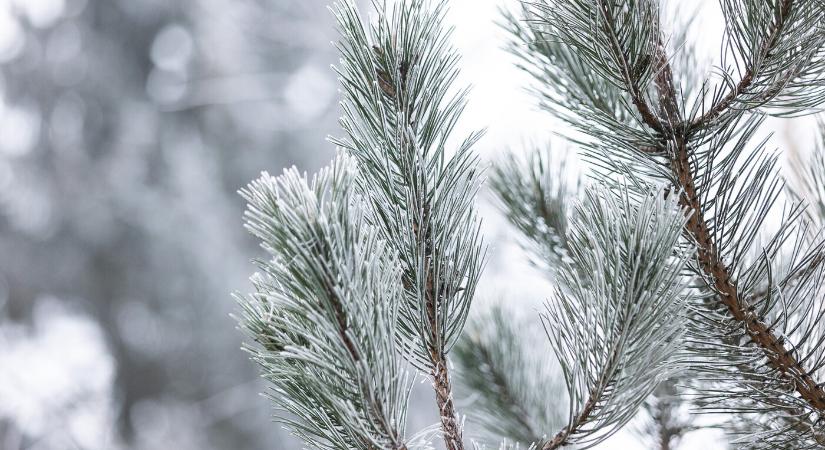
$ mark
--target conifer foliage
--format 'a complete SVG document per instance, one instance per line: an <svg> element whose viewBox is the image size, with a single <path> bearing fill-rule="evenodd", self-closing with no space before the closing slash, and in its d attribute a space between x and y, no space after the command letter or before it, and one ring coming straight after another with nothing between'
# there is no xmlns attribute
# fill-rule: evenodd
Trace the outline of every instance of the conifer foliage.
<svg viewBox="0 0 825 450"><path fill-rule="evenodd" d="M506 157L492 169L490 185L539 269L547 271L556 286L530 324L517 319L508 305L470 314L486 253L473 203L483 175L472 146L482 135L453 136L468 92L454 86L459 61L443 21L448 1L373 1L376 17L367 21L350 1L343 0L331 8L338 21L344 136L333 141L340 149L333 163L310 180L291 168L278 178L265 174L241 192L249 204L245 222L269 255L252 279L256 293L239 297L243 312L240 321L251 341L247 348L270 383L282 423L312 448L428 448L432 433L406 434L407 397L416 376L430 379L444 447L451 450L484 445L550 449L595 447L647 410L649 423L641 430L658 449L671 449L686 432L701 427L695 417L713 411L734 448L825 449L825 242L822 237L825 148L817 146L810 162L796 164L787 193L776 153L754 138L767 115L783 117L812 113L825 99L825 4L819 0L719 0L726 24L721 65L710 78L695 70L687 27L667 30L657 0L524 0L518 13L506 13L504 23L520 67L534 77L533 89L541 106L573 127L569 136L591 169L583 186L568 184L560 158L538 149L529 158ZM456 406L457 389L474 400L465 418ZM766 219L775 211L781 212L778 227Z"/></svg>

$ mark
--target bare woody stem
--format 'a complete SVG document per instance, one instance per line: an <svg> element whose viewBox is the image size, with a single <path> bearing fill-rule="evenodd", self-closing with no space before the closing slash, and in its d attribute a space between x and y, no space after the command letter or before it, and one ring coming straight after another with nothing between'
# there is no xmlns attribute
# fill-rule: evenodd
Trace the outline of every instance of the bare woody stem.
<svg viewBox="0 0 825 450"><path fill-rule="evenodd" d="M576 432L590 417L601 393L602 392L596 393L594 391L588 399L581 411L570 424L557 433L553 438L542 446L542 450L555 450L567 444L570 436Z"/></svg>
<svg viewBox="0 0 825 450"><path fill-rule="evenodd" d="M464 450L462 432L454 404L447 357L443 350L443 345L436 345L442 342L439 335L438 312L441 308L444 300L443 295L449 295L449 292L439 292L435 278L436 275L430 265L433 260L435 250L431 242L431 231L429 225L429 209L425 205L423 218L424 232L419 231L423 228L417 225L414 231L423 237L425 254L427 260L426 269L425 304L426 314L429 324L430 334L429 358L432 367L431 372L442 429L443 437L447 450Z"/></svg>
<svg viewBox="0 0 825 450"><path fill-rule="evenodd" d="M431 372L442 429L443 439L448 450L463 450L463 440L461 428L454 405L447 358L442 349L431 345L429 349L429 356L432 367ZM432 271L428 269L427 277L426 302L426 311L432 333L437 334L437 312L439 299L432 280ZM437 343L436 336L431 336L432 341Z"/></svg>
<svg viewBox="0 0 825 450"><path fill-rule="evenodd" d="M603 370L591 391L581 410L573 419L569 424L556 434L553 438L542 445L541 450L555 450L568 444L571 436L579 431L591 418L591 416L607 390L612 378L616 372L612 370ZM606 367L616 367L621 354L621 346L615 343L609 355Z"/></svg>
<svg viewBox="0 0 825 450"><path fill-rule="evenodd" d="M699 267L711 282L710 288L717 292L719 302L726 307L732 319L741 324L751 341L762 349L770 367L776 370L779 375L795 388L797 393L816 410L825 411L825 391L822 384L818 384L797 358L793 344L788 348L784 338L778 337L770 325L754 312L748 300L740 295L730 269L722 259L704 216L704 206L701 202L696 188L693 169L690 163L690 150L688 144L689 131L676 131L664 138L672 143L675 151L671 157L669 163L676 185L682 192L679 203L691 213L685 229L696 242ZM660 104L667 110L677 104L672 75L664 48L660 45L656 62L657 73L656 86ZM783 4L785 8L792 8L792 0L786 0ZM786 9L779 17L786 17L791 12ZM775 41L778 37L773 33L770 39ZM776 28L781 30L781 24Z"/></svg>
<svg viewBox="0 0 825 450"><path fill-rule="evenodd" d="M671 168L683 192L679 203L690 210L692 214L686 226L687 230L695 240L697 244L698 261L701 269L712 282L712 288L718 293L720 302L726 307L734 320L744 325L747 334L753 343L762 348L770 366L794 386L795 390L814 408L821 411L825 410L825 391L810 375L797 358L794 350L787 349L785 340L777 336L768 324L753 311L747 299L741 297L729 269L720 257L703 216L702 206L698 198L688 158L687 147L683 139L677 139L679 150L676 156L671 162Z"/></svg>
<svg viewBox="0 0 825 450"><path fill-rule="evenodd" d="M453 399L450 379L445 355L432 351L430 355L434 366L432 370L433 383L436 395L436 400L439 411L444 441L448 450L464 450L461 427L458 421Z"/></svg>

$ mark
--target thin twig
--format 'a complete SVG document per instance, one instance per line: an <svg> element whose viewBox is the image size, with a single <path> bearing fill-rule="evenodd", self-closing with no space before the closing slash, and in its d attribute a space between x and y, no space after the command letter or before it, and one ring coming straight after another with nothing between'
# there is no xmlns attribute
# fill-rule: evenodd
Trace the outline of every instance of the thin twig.
<svg viewBox="0 0 825 450"><path fill-rule="evenodd" d="M685 128L692 131L703 128L727 111L736 100L745 92L750 88L758 73L755 67L749 66L741 79L731 91L723 98L702 115L692 120ZM769 36L760 48L760 57L756 59L761 61L777 44L782 32L785 28L786 22L792 10L794 0L784 0L769 32Z"/></svg>

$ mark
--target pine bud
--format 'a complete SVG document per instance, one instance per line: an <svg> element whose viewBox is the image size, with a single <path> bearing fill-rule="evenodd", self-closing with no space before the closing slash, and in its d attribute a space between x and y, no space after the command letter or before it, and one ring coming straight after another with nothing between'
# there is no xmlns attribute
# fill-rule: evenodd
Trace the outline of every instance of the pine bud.
<svg viewBox="0 0 825 450"><path fill-rule="evenodd" d="M394 87L391 81L390 75L385 71L379 69L376 73L379 86L383 93L389 97L394 98L396 96Z"/></svg>

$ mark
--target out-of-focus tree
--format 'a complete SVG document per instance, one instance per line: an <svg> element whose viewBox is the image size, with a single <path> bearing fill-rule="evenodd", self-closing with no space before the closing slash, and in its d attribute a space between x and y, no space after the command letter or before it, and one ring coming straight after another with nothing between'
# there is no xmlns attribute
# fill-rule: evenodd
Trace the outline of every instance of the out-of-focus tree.
<svg viewBox="0 0 825 450"><path fill-rule="evenodd" d="M312 171L333 153L323 138L334 131L337 112L334 73L328 68L334 57L334 29L325 2L194 0L171 2L156 0L0 0L0 309L3 324L33 328L39 298L50 295L99 324L106 351L113 356L117 441L138 448L266 448L279 428L271 424L265 403L247 401L259 389L256 372L237 349L239 337L227 315L236 309L228 293L244 288L253 243L238 226L243 206L235 191L264 168L274 171L291 164ZM20 432L12 413L2 411L0 435ZM27 431L20 445L49 445L42 437ZM2 367L1 372L24 368Z"/></svg>

